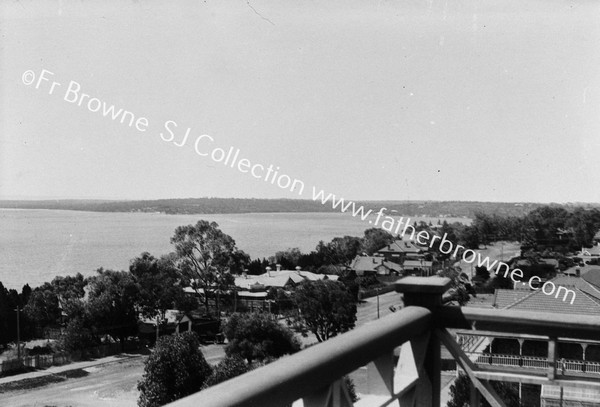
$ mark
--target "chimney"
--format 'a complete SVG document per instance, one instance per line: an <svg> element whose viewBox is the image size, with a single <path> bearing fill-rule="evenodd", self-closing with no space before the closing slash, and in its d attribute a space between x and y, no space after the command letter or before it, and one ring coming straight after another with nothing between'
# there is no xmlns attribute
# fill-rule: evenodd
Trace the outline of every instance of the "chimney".
<svg viewBox="0 0 600 407"><path fill-rule="evenodd" d="M577 266L575 270L576 272L576 277L580 277L580 268L578 267Z"/></svg>
<svg viewBox="0 0 600 407"><path fill-rule="evenodd" d="M242 275L245 279L249 278L247 276L248 269L244 269Z"/></svg>
<svg viewBox="0 0 600 407"><path fill-rule="evenodd" d="M300 270L301 272L301 268L300 266L296 266L295 269L298 275L301 275Z"/></svg>
<svg viewBox="0 0 600 407"><path fill-rule="evenodd" d="M267 266L266 269L267 274L270 278L271 276L270 270L271 272L271 267Z"/></svg>
<svg viewBox="0 0 600 407"><path fill-rule="evenodd" d="M277 272L281 271L281 264L276 264Z"/></svg>

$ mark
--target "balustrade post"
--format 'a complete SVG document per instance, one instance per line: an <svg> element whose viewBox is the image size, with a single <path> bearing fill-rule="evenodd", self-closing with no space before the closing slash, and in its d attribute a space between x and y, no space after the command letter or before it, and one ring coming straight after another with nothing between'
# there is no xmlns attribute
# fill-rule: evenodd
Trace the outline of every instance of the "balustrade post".
<svg viewBox="0 0 600 407"><path fill-rule="evenodd" d="M437 308L442 305L442 295L450 288L451 280L446 277L406 277L396 282L395 285L397 292L403 293L403 297L404 306L417 306L426 308L433 313L433 320L432 331L435 327L436 313ZM431 384L431 407L440 407L441 379L441 344L439 339L432 332L429 342L424 362L425 371Z"/></svg>
<svg viewBox="0 0 600 407"><path fill-rule="evenodd" d="M553 380L556 378L557 364L557 338L551 336L548 343L548 362L549 364L547 374L549 380Z"/></svg>

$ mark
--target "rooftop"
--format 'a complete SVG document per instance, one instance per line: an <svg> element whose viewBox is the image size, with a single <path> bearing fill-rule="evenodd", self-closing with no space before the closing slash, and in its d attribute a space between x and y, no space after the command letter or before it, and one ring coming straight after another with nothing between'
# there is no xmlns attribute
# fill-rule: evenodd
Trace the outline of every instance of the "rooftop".
<svg viewBox="0 0 600 407"><path fill-rule="evenodd" d="M379 250L378 253L419 253L423 250L412 242L413 241L406 240L397 240L392 243L384 248Z"/></svg>
<svg viewBox="0 0 600 407"><path fill-rule="evenodd" d="M298 270L281 270L279 271L269 271L263 274L256 276L239 276L235 278L235 285L240 288L249 290L254 285L261 285L265 287L277 287L282 288L289 284L298 284L304 281L314 281L321 280L326 278L335 281L339 277L335 275L316 274L308 271Z"/></svg>
<svg viewBox="0 0 600 407"><path fill-rule="evenodd" d="M356 256L350 265L350 268L354 270L369 271L375 271L379 266L383 266L391 270L399 272L403 269L401 266L395 263L388 261L383 257L379 256Z"/></svg>

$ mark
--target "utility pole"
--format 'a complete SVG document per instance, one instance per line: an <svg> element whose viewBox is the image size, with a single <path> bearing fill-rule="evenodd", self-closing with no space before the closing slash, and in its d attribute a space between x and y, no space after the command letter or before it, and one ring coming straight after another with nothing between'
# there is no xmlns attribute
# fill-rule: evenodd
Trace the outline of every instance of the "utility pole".
<svg viewBox="0 0 600 407"><path fill-rule="evenodd" d="M20 362L21 358L21 353L20 334L20 312L24 310L19 307L17 307L17 308L13 310L17 312L17 345L18 359Z"/></svg>
<svg viewBox="0 0 600 407"><path fill-rule="evenodd" d="M159 335L160 315L158 315L156 319L156 343L158 342L159 336Z"/></svg>
<svg viewBox="0 0 600 407"><path fill-rule="evenodd" d="M377 288L377 319L381 318L380 317L380 309L379 292L379 288Z"/></svg>

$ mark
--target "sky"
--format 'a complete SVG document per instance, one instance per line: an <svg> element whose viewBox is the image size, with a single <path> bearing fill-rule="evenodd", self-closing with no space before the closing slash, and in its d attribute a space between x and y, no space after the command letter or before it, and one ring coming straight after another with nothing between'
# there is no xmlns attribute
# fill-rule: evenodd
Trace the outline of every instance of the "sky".
<svg viewBox="0 0 600 407"><path fill-rule="evenodd" d="M312 187L350 200L456 200L526 202L600 202L600 2L584 0L454 1L225 1L11 1L0 3L0 199L86 198L117 199L146 199L195 197L312 198ZM251 165L279 167L278 174L305 184L302 194L266 181L263 170L258 178L210 157L214 148L232 148ZM140 126L131 125L101 113L110 106L131 112ZM79 105L69 99L89 95ZM188 140L179 147L188 128Z"/></svg>

